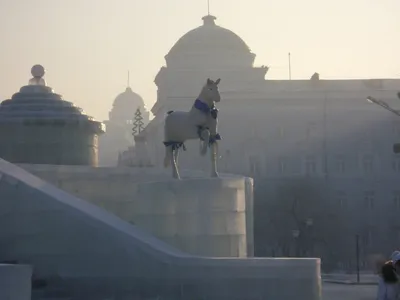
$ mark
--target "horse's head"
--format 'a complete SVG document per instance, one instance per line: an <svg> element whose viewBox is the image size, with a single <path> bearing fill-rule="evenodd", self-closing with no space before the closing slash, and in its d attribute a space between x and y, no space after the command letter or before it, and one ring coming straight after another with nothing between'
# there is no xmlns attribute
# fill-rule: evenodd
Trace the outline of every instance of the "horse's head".
<svg viewBox="0 0 400 300"><path fill-rule="evenodd" d="M214 82L213 80L209 79L207 79L207 81L203 88L199 98L207 103L210 107L216 102L220 102L221 99L218 87L219 82L220 84L220 79L218 79Z"/></svg>

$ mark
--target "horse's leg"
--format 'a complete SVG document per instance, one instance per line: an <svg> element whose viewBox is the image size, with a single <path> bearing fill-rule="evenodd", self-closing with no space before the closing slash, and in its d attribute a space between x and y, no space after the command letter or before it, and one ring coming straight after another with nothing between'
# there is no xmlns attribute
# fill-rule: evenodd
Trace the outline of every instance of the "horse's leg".
<svg viewBox="0 0 400 300"><path fill-rule="evenodd" d="M179 159L179 149L176 149L174 152L174 158L176 166L176 176L177 174L176 178L179 179L180 179L179 168L178 157Z"/></svg>
<svg viewBox="0 0 400 300"><path fill-rule="evenodd" d="M178 161L179 153L179 149L176 149L174 152L174 157L176 165L178 166Z"/></svg>
<svg viewBox="0 0 400 300"><path fill-rule="evenodd" d="M177 163L175 159L178 155L179 154L177 154L179 150L178 149L174 149L172 152L171 159L172 170L172 174L173 178L180 179L180 175L179 175Z"/></svg>
<svg viewBox="0 0 400 300"><path fill-rule="evenodd" d="M217 141L214 141L211 145L211 166L212 168L211 173L211 177L218 177L217 164L218 150L218 146Z"/></svg>
<svg viewBox="0 0 400 300"><path fill-rule="evenodd" d="M207 152L207 149L209 144L210 136L210 131L207 129L203 129L200 134L201 136L202 142L202 146L201 148L200 153L203 157Z"/></svg>
<svg viewBox="0 0 400 300"><path fill-rule="evenodd" d="M172 154L173 156L173 146L166 146L165 149L164 166L166 168L170 165Z"/></svg>

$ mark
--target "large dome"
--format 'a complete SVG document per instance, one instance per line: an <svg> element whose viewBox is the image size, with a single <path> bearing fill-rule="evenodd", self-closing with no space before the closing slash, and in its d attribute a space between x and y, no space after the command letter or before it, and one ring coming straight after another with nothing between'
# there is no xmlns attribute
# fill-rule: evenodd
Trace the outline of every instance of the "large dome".
<svg viewBox="0 0 400 300"><path fill-rule="evenodd" d="M209 15L202 18L204 24L190 31L180 38L165 57L168 67L178 67L182 68L199 67L205 67L207 68L215 66L238 67L252 67L255 57L243 40L233 32L215 24L216 17Z"/></svg>

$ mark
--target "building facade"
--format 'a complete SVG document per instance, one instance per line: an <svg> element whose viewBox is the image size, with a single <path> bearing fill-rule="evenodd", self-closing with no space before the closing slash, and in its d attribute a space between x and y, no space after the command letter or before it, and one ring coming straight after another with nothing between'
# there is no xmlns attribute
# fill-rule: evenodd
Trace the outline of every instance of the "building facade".
<svg viewBox="0 0 400 300"><path fill-rule="evenodd" d="M400 120L365 100L367 96L373 96L395 106L396 95L400 88L400 79L342 80L324 80L314 75L308 80L275 80L265 79L268 67L254 67L254 55L242 39L232 32L217 25L213 16L205 16L203 25L190 31L177 42L166 56L166 65L161 68L155 80L158 90L158 99L152 110L155 117L145 129L149 152L155 165L161 167L164 158L163 127L166 112L170 110L189 110L207 78L222 78L220 88L222 100L219 104L219 131L222 137L219 148L219 171L243 174L255 177L256 245L256 255L292 254L294 249L284 250L283 244L289 244L288 248L296 247L295 227L283 229L284 225L271 222L269 203L279 196L277 190L281 187L296 181L307 182L319 193L320 210L330 210L342 219L341 223L346 225L342 239L326 237L324 250L310 250L309 255L318 255L339 266L350 265L354 257L354 237L359 236L364 260L372 253L389 254L392 248L398 246L400 223L396 217L400 210L400 190L396 183L400 178L400 156L392 154L393 143L400 141ZM189 141L180 158L180 168L206 170L210 168L207 157L201 157L198 153L198 141ZM324 227L315 220L322 216L322 212L314 212L314 220L309 228ZM286 229L285 242L279 242L276 233ZM311 246L317 238L309 236L307 243ZM315 231L313 235L325 235L323 231ZM335 249L347 248L348 252Z"/></svg>

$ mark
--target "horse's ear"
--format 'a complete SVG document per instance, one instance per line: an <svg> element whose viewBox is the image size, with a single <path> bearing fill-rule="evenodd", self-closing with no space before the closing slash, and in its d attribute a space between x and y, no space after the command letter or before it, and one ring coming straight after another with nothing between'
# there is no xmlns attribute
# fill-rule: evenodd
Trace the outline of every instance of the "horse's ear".
<svg viewBox="0 0 400 300"><path fill-rule="evenodd" d="M221 79L219 77L215 82L216 86L217 85L220 83Z"/></svg>
<svg viewBox="0 0 400 300"><path fill-rule="evenodd" d="M209 77L207 80L207 85L209 85L213 84L213 82Z"/></svg>

